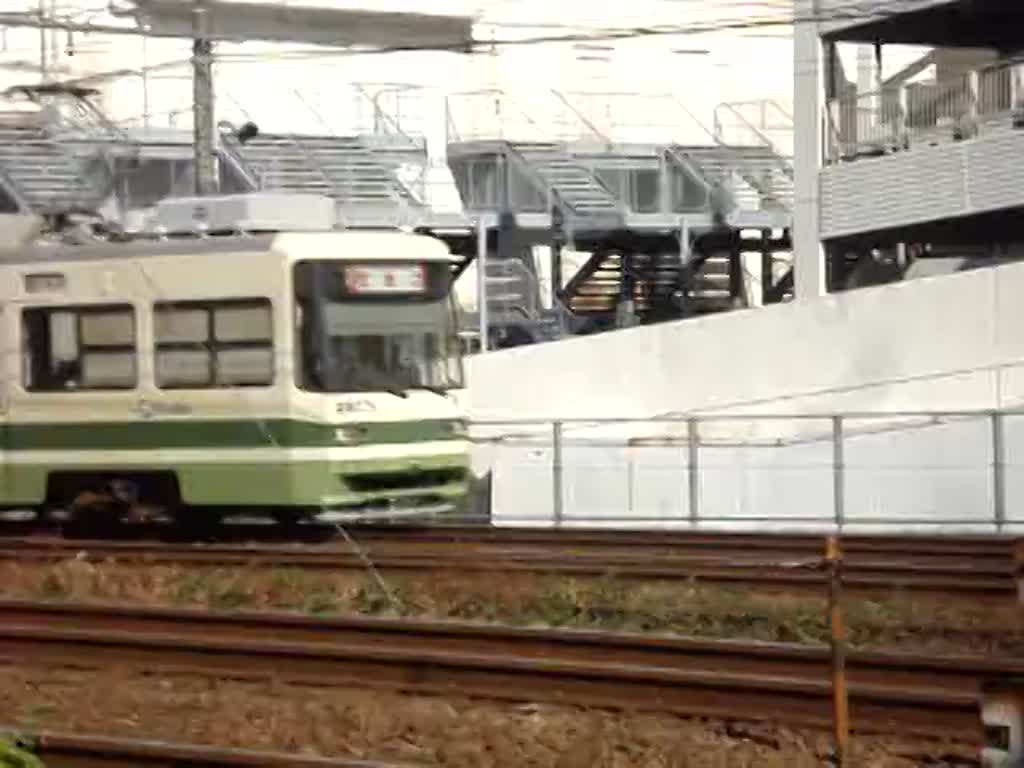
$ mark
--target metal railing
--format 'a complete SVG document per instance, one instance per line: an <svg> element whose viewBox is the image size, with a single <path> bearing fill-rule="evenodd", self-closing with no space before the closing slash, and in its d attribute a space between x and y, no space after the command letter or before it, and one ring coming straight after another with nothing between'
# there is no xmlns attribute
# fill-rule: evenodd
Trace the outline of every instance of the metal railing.
<svg viewBox="0 0 1024 768"><path fill-rule="evenodd" d="M354 83L352 87L370 106L372 123L366 127L370 130L359 129L359 134L386 137L390 137L415 146L422 144L422 140L429 132L428 118L429 110L426 101L428 97L428 89L418 85L402 83Z"/></svg>
<svg viewBox="0 0 1024 768"><path fill-rule="evenodd" d="M412 84L358 82L332 85L329 89L283 86L269 88L259 100L241 99L229 89L222 87L217 90L216 114L218 121L237 123L243 120L253 120L264 132L377 137L396 147L422 148L428 128L427 89ZM119 126L191 129L192 111L190 106L132 116L118 120Z"/></svg>
<svg viewBox="0 0 1024 768"><path fill-rule="evenodd" d="M794 124L792 114L783 106L773 99L762 99L753 101L722 103L716 106L714 112L714 133L722 143L737 145L763 145L769 147L778 155L791 158L793 153Z"/></svg>
<svg viewBox="0 0 1024 768"><path fill-rule="evenodd" d="M1002 61L941 82L903 84L872 93L844 96L830 101L827 110L827 162L835 162L908 149L921 145L933 145L967 139L983 133L1005 131L1021 126L1021 112L1024 107L1024 89L1022 63L1018 61Z"/></svg>
<svg viewBox="0 0 1024 768"><path fill-rule="evenodd" d="M961 412L734 415L699 415L657 418L498 422L478 421L472 427L477 467L486 466L491 476L493 520L498 524L678 528L744 530L831 530L903 532L1024 532L1024 411L965 411Z"/></svg>
<svg viewBox="0 0 1024 768"><path fill-rule="evenodd" d="M551 126L543 126L532 118L515 97L504 90L489 88L449 94L446 98L446 113L447 143L454 143L493 140L503 140L537 142L556 141L560 138Z"/></svg>
<svg viewBox="0 0 1024 768"><path fill-rule="evenodd" d="M590 140L608 144L718 144L714 132L703 123L675 96L669 93L648 94L621 92L552 92L562 107L555 113L560 117L559 122L567 126L575 126L575 140L582 141Z"/></svg>

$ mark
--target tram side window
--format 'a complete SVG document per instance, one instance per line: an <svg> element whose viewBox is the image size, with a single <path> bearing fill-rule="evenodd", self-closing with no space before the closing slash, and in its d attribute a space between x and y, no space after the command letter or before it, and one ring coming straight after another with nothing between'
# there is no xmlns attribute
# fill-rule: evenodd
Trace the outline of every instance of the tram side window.
<svg viewBox="0 0 1024 768"><path fill-rule="evenodd" d="M165 389L192 389L267 386L274 381L274 361L271 302L265 298L236 300L157 303L154 307L155 369L157 387Z"/></svg>
<svg viewBox="0 0 1024 768"><path fill-rule="evenodd" d="M137 364L134 309L129 305L105 305L107 306L30 308L22 311L23 381L26 390L36 392L92 390L133 389L137 383Z"/></svg>

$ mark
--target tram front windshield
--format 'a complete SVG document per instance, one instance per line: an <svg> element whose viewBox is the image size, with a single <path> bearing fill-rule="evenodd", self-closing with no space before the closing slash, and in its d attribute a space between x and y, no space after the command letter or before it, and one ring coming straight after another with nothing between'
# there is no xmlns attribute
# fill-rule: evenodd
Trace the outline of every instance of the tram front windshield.
<svg viewBox="0 0 1024 768"><path fill-rule="evenodd" d="M407 295L398 290L381 293L369 292L365 294L339 287L338 272L345 263L329 262L307 262L296 274L296 316L299 359L299 385L306 389L324 392L355 392L384 391L406 397L411 390L424 389L439 392L463 387L463 374L457 334L455 306L445 287L437 286Z"/></svg>

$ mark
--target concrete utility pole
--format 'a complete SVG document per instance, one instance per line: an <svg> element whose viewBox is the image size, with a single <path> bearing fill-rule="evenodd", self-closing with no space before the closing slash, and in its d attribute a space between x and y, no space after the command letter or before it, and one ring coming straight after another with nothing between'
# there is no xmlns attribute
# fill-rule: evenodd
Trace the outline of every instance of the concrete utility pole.
<svg viewBox="0 0 1024 768"><path fill-rule="evenodd" d="M794 13L799 20L794 27L794 151L793 266L796 299L816 298L826 293L826 279L825 258L820 236L819 181L822 158L822 105L824 86L824 65L819 24L819 0L794 0Z"/></svg>
<svg viewBox="0 0 1024 768"><path fill-rule="evenodd" d="M193 27L193 58L194 168L195 194L199 196L215 194L218 189L218 173L214 142L214 96L212 74L212 43L209 37L209 23L208 12L201 0L195 0L192 13Z"/></svg>

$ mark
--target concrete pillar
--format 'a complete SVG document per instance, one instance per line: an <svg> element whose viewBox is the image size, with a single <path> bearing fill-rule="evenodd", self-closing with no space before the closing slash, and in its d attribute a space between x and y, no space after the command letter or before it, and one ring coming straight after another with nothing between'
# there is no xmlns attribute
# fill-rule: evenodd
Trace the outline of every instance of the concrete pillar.
<svg viewBox="0 0 1024 768"><path fill-rule="evenodd" d="M876 117L881 104L880 93L883 87L882 70L882 46L878 44L862 44L857 47L857 84L858 106L862 109L870 109Z"/></svg>
<svg viewBox="0 0 1024 768"><path fill-rule="evenodd" d="M822 153L822 115L824 84L824 67L819 29L817 0L794 0L794 12L797 19L813 19L797 22L794 27L794 183L793 226L794 299L798 300L817 297L825 293L825 262L820 238L819 181Z"/></svg>

